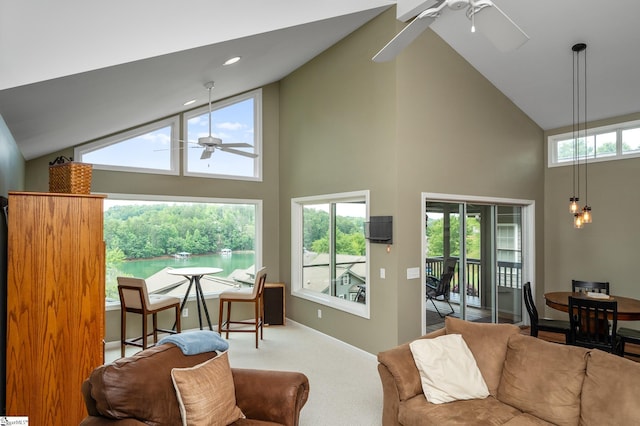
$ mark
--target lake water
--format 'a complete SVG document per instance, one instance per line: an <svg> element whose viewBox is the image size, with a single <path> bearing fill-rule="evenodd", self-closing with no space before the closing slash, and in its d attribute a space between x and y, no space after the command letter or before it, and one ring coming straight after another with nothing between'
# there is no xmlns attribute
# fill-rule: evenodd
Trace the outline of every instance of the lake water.
<svg viewBox="0 0 640 426"><path fill-rule="evenodd" d="M218 254L195 256L191 256L185 259L177 259L173 257L128 261L116 265L117 275L131 276L135 277L146 278L167 267L214 267L223 268L222 272L216 275L219 277L226 277L237 269L246 269L255 264L255 254L252 252L244 252L240 253L234 253L230 256L222 256Z"/></svg>

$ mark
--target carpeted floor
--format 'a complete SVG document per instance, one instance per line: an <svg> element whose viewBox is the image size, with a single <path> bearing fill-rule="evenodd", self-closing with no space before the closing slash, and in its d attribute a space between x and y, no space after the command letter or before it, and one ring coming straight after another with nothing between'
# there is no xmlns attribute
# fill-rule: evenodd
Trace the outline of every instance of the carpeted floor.
<svg viewBox="0 0 640 426"><path fill-rule="evenodd" d="M310 383L310 397L301 413L300 426L372 426L381 424L382 406L382 388L377 369L377 361L375 356L292 321L288 320L286 326L272 326L264 329L264 340L260 341L259 349L255 349L254 335L249 333L230 334L229 360L232 367L298 371L307 375Z"/></svg>

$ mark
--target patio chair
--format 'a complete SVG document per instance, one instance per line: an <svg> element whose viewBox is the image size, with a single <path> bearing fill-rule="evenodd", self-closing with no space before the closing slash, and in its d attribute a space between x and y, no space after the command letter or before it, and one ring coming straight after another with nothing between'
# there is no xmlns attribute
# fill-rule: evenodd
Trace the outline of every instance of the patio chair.
<svg viewBox="0 0 640 426"><path fill-rule="evenodd" d="M453 276L453 270L451 270L441 275L440 279L430 276L427 277L426 287L426 298L432 303L438 315L442 318L455 312L449 301L451 280ZM450 308L450 312L443 315L435 303L436 301L446 302Z"/></svg>

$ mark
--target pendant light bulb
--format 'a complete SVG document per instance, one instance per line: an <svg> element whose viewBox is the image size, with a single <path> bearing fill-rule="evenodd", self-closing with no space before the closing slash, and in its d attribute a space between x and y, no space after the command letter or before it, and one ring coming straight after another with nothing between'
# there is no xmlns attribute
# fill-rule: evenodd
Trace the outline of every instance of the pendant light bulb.
<svg viewBox="0 0 640 426"><path fill-rule="evenodd" d="M569 210L571 214L577 214L579 211L579 207L578 203L579 199L578 197L571 197L570 200Z"/></svg>
<svg viewBox="0 0 640 426"><path fill-rule="evenodd" d="M582 215L582 219L583 223L592 223L592 216L591 207L589 206L585 206L583 209Z"/></svg>
<svg viewBox="0 0 640 426"><path fill-rule="evenodd" d="M583 222L583 217L581 213L576 213L574 216L574 228L577 229L581 229L583 226L584 220Z"/></svg>

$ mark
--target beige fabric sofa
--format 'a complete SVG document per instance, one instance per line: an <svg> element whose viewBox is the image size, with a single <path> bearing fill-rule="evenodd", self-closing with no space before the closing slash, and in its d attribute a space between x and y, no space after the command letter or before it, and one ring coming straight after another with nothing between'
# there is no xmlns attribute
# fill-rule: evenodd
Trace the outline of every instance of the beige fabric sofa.
<svg viewBox="0 0 640 426"><path fill-rule="evenodd" d="M475 358L490 393L489 398L457 401L443 404L429 404L423 393L420 376L408 343L380 353L378 367L384 394L383 425L439 425L586 425L623 425L640 424L640 364L605 352L552 343L521 334L517 326L506 324L480 324L447 317L444 328L421 338L432 338L446 334L461 334Z"/></svg>

